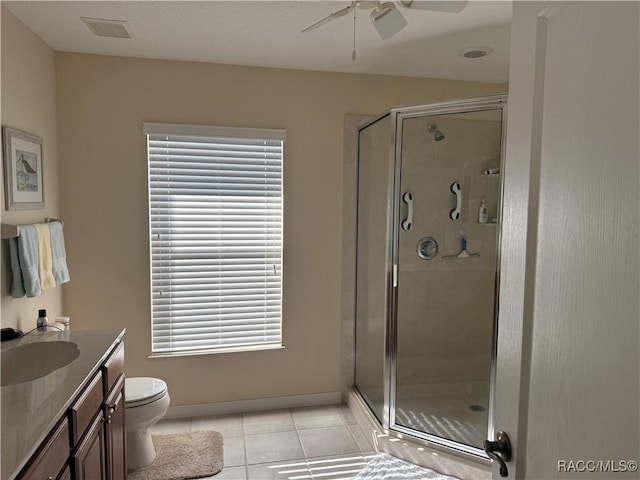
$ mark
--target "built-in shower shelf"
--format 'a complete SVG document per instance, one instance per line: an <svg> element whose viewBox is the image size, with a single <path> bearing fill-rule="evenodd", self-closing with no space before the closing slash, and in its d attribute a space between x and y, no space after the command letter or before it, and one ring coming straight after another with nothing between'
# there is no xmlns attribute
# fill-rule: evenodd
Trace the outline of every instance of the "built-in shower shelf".
<svg viewBox="0 0 640 480"><path fill-rule="evenodd" d="M482 223L478 222L478 225L483 226L496 226L497 224L497 222L495 221L490 221L492 222L488 222Z"/></svg>

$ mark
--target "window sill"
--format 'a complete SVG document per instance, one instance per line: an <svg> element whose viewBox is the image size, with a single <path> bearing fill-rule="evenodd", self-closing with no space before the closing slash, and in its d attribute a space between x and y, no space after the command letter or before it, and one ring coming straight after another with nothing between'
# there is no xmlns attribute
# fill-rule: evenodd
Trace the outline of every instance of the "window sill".
<svg viewBox="0 0 640 480"><path fill-rule="evenodd" d="M245 347L235 347L205 350L185 351L177 352L153 353L148 356L149 359L186 357L214 355L230 353L245 353L269 350L280 350L286 347L283 345L261 345L263 346Z"/></svg>

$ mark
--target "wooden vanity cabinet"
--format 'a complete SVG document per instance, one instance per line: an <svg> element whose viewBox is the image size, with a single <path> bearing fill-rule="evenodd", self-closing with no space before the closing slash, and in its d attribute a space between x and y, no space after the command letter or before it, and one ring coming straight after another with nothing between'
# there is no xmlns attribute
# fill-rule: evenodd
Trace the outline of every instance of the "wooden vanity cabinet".
<svg viewBox="0 0 640 480"><path fill-rule="evenodd" d="M126 480L127 476L126 461L126 439L125 416L124 375L121 375L104 403L105 428L107 452L107 475L110 480Z"/></svg>
<svg viewBox="0 0 640 480"><path fill-rule="evenodd" d="M84 388L52 431L17 477L17 480L126 480L126 444L124 378L124 345L120 342L97 372L86 382Z"/></svg>
<svg viewBox="0 0 640 480"><path fill-rule="evenodd" d="M71 471L71 470L70 466L67 466L58 478L57 480L72 480Z"/></svg>
<svg viewBox="0 0 640 480"><path fill-rule="evenodd" d="M85 433L81 442L75 451L73 458L73 479L78 480L108 480L107 473L107 450L105 428L103 412L99 412Z"/></svg>
<svg viewBox="0 0 640 480"><path fill-rule="evenodd" d="M67 465L68 460L71 450L69 442L69 423L67 418L63 418L45 441L36 452L34 456L25 468L18 478L23 479L54 480L63 476L63 471Z"/></svg>

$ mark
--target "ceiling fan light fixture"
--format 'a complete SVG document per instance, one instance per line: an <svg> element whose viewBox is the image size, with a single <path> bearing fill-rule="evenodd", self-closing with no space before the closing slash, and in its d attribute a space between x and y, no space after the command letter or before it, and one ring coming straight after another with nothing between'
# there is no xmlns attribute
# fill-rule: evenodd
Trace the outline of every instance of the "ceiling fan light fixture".
<svg viewBox="0 0 640 480"><path fill-rule="evenodd" d="M394 35L407 26L407 21L392 2L386 2L380 4L373 9L370 15L371 22L382 39L386 39Z"/></svg>
<svg viewBox="0 0 640 480"><path fill-rule="evenodd" d="M406 8L416 10L424 10L454 13L458 13L464 9L469 1L465 0L434 0L436 1L428 0L400 0L399 3Z"/></svg>

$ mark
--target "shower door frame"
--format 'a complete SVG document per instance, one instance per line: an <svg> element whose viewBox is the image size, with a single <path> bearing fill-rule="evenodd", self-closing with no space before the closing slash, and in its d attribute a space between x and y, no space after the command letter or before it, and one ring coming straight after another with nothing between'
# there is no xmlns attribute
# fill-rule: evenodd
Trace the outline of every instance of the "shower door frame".
<svg viewBox="0 0 640 480"><path fill-rule="evenodd" d="M397 347L398 297L398 268L400 217L400 187L402 160L402 123L404 119L448 114L477 112L491 110L501 110L501 124L500 169L504 163L506 148L507 101L508 95L500 94L420 105L394 108L361 126L359 132L387 115L391 116L390 189L391 197L388 201L386 276L385 344L384 350L385 354L383 380L384 390L383 429L389 433L406 436L421 444L442 449L447 452L490 463L490 459L482 449L424 432L408 428L396 423L396 373L398 357ZM488 424L487 439L494 439L493 412L495 390L496 350L497 346L500 269L502 210L502 199L504 176L501 171L499 183L496 235L496 269L494 295L493 337L491 350Z"/></svg>

